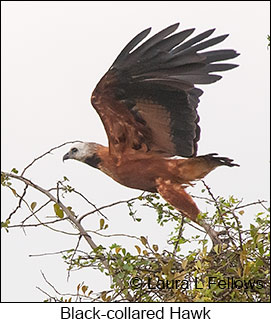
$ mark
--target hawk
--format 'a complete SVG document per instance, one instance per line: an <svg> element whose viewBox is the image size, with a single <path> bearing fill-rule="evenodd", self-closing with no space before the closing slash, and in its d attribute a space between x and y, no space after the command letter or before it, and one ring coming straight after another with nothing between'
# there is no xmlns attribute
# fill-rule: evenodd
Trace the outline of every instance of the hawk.
<svg viewBox="0 0 271 323"><path fill-rule="evenodd" d="M190 195L184 190L187 186L204 177L218 166L240 166L233 163L232 159L211 154L197 156L197 144L200 138L199 116L196 109L203 91L194 84L209 84L218 81L222 76L212 73L233 69L239 65L221 62L238 56L235 50L204 50L223 41L228 35L209 38L213 33L215 29L211 29L191 38L194 29L189 29L174 33L180 24L176 23L162 30L144 42L142 42L150 32L151 28L146 29L133 38L124 48L106 73L98 83L91 96L91 102L101 119L108 137L108 147L92 142L79 143L72 147L69 152L64 155L63 160L74 159L87 164L100 170L122 185L140 190L159 193L164 199L182 214L203 227L211 238L214 244L221 243L218 234L209 225L198 217L200 211ZM187 158L171 158L174 156L181 156Z"/></svg>

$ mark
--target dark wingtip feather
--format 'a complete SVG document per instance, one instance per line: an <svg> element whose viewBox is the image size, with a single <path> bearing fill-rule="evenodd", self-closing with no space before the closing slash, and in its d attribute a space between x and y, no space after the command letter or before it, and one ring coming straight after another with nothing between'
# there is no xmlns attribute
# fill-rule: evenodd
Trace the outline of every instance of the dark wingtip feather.
<svg viewBox="0 0 271 323"><path fill-rule="evenodd" d="M202 53L202 55L204 55L206 59L205 58L205 63L208 64L213 62L226 60L235 58L241 55L234 50L225 49L227 50L215 50Z"/></svg>
<svg viewBox="0 0 271 323"><path fill-rule="evenodd" d="M170 33L172 33L179 27L180 23L178 22L174 24L173 24L163 30L170 30Z"/></svg>
<svg viewBox="0 0 271 323"><path fill-rule="evenodd" d="M222 165L226 166L231 167L237 166L235 167L240 167L240 165L235 163L233 163L233 159L231 159L227 157L221 157L217 155L219 154L215 153L211 153L202 157L212 158L211 159L217 162L219 162L219 165Z"/></svg>
<svg viewBox="0 0 271 323"><path fill-rule="evenodd" d="M127 44L117 57L113 63L111 67L111 68L116 67L118 67L118 65L121 65L124 60L128 57L131 50L139 43L145 38L147 37L147 36L150 32L152 28L150 27L137 34L128 44Z"/></svg>
<svg viewBox="0 0 271 323"><path fill-rule="evenodd" d="M233 64L225 63L223 64L209 64L201 69L202 72L210 73L220 71L225 71L233 69L239 66L238 64Z"/></svg>
<svg viewBox="0 0 271 323"><path fill-rule="evenodd" d="M172 54L175 54L186 49L191 48L191 46L197 43L198 43L204 39L210 36L215 30L215 28L206 31L192 38L184 43L181 44L172 50Z"/></svg>

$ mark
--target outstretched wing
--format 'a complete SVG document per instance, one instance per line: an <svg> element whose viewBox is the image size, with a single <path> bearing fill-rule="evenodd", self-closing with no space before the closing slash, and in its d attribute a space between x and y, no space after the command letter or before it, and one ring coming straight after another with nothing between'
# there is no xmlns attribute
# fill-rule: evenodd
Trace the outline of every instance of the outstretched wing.
<svg viewBox="0 0 271 323"><path fill-rule="evenodd" d="M196 110L202 90L194 87L195 84L209 84L219 80L221 76L210 73L218 71L225 71L233 68L238 65L222 63L214 64L214 62L222 61L233 58L239 55L233 50L200 51L223 41L228 35L220 36L206 40L214 31L214 28L188 40L185 40L193 33L194 29L189 29L173 34L179 24L175 24L161 31L140 45L136 47L149 33L151 28L145 30L132 39L122 51L108 71L100 81L93 92L91 100L103 123L109 140L110 153L116 155L130 149L159 153L168 156L177 155L187 157L196 155L198 142L200 135L200 129L198 125L199 117Z"/></svg>

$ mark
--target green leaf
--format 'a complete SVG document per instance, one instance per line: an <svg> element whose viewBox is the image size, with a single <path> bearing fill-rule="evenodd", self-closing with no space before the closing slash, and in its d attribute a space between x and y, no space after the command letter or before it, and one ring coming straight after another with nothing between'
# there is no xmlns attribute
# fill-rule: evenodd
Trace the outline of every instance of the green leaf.
<svg viewBox="0 0 271 323"><path fill-rule="evenodd" d="M146 256L148 256L148 254L147 250L143 250L143 254Z"/></svg>
<svg viewBox="0 0 271 323"><path fill-rule="evenodd" d="M32 202L30 206L32 211L34 210L37 204L37 202Z"/></svg>
<svg viewBox="0 0 271 323"><path fill-rule="evenodd" d="M143 236L141 236L140 239L143 245L146 246L147 244L147 239Z"/></svg>
<svg viewBox="0 0 271 323"><path fill-rule="evenodd" d="M184 259L181 265L183 266L181 267L185 270L186 267L188 262L188 259Z"/></svg>
<svg viewBox="0 0 271 323"><path fill-rule="evenodd" d="M104 219L100 219L100 230L102 230L104 226L105 220Z"/></svg>
<svg viewBox="0 0 271 323"><path fill-rule="evenodd" d="M10 171L16 174L18 174L18 170L15 168L14 168Z"/></svg>
<svg viewBox="0 0 271 323"><path fill-rule="evenodd" d="M139 255L141 252L141 248L139 246L135 245L136 250L137 249Z"/></svg>
<svg viewBox="0 0 271 323"><path fill-rule="evenodd" d="M213 247L213 248L217 255L218 253L219 255L219 245L218 244Z"/></svg>
<svg viewBox="0 0 271 323"><path fill-rule="evenodd" d="M59 204L55 203L54 205L54 209L55 213L58 217L62 219L64 217L64 213L62 209L60 208Z"/></svg>
<svg viewBox="0 0 271 323"><path fill-rule="evenodd" d="M197 288L199 289L203 289L203 283L201 281L197 281Z"/></svg>
<svg viewBox="0 0 271 323"><path fill-rule="evenodd" d="M261 256L264 254L264 248L262 243L258 243L258 249Z"/></svg>
<svg viewBox="0 0 271 323"><path fill-rule="evenodd" d="M6 177L2 172L1 174L1 185L4 185L5 186Z"/></svg>
<svg viewBox="0 0 271 323"><path fill-rule="evenodd" d="M5 222L1 222L1 228L7 228L10 223L10 220L6 220Z"/></svg>

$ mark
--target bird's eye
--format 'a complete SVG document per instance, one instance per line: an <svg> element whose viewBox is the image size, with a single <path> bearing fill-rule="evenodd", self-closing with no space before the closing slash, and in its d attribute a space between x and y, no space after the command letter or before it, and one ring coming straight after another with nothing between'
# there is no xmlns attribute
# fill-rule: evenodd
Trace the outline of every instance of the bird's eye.
<svg viewBox="0 0 271 323"><path fill-rule="evenodd" d="M79 150L76 148L72 148L71 151L73 153L75 153Z"/></svg>

